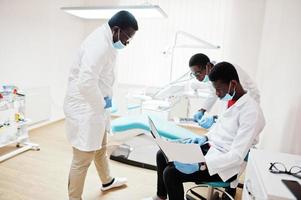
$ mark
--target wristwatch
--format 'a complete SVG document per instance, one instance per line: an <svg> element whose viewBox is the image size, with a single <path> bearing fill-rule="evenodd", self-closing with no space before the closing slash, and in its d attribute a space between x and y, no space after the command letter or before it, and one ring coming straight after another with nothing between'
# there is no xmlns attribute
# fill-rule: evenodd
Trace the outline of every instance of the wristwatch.
<svg viewBox="0 0 301 200"><path fill-rule="evenodd" d="M199 163L199 167L200 171L203 171L207 169L206 164L205 162L201 162L203 163Z"/></svg>

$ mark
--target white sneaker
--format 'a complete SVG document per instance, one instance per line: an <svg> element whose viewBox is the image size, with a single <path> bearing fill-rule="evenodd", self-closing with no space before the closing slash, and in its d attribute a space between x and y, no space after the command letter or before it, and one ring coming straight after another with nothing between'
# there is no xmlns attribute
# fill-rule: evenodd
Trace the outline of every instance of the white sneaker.
<svg viewBox="0 0 301 200"><path fill-rule="evenodd" d="M114 181L111 185L104 187L101 188L102 191L106 191L110 189L122 186L126 184L127 182L127 178L123 177L119 178L117 177L113 179L115 180Z"/></svg>

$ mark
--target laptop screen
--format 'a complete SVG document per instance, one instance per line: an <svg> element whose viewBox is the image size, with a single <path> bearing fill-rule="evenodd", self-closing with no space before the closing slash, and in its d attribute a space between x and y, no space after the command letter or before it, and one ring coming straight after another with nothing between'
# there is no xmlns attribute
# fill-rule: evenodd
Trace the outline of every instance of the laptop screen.
<svg viewBox="0 0 301 200"><path fill-rule="evenodd" d="M154 124L150 117L148 116L150 128L151 133L154 138L160 138L160 136L157 130L157 129Z"/></svg>

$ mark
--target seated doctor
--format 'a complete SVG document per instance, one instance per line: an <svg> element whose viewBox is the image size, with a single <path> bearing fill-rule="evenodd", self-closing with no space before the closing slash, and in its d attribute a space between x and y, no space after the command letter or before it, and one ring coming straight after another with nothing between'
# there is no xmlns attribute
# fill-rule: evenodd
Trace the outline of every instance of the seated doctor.
<svg viewBox="0 0 301 200"><path fill-rule="evenodd" d="M215 94L215 90L210 81L208 76L210 72L214 67L209 58L206 54L199 53L192 56L189 61L189 66L191 71L191 75L196 78L191 82L191 86L194 90L200 87L200 82L205 83L209 88L210 94L206 99L201 109L197 111L197 112L194 116L194 120L202 127L206 129L210 128L216 121L217 116L203 116L207 110L209 112L217 100L219 98ZM235 65L238 75L240 79L240 82L244 89L248 91L251 97L255 99L259 104L260 96L259 91L255 83L246 72L237 65ZM230 104L233 102L229 101L224 104Z"/></svg>
<svg viewBox="0 0 301 200"><path fill-rule="evenodd" d="M155 196L147 199L162 200L169 198L169 200L184 200L184 195L183 182L207 182L218 181L231 182L235 180L241 168L245 158L250 148L258 142L258 137L265 124L265 120L261 109L259 105L241 85L237 72L234 66L227 62L220 62L214 67L209 74L209 78L216 90L216 95L223 101L231 101L232 103L228 104L228 108L220 115L218 120L205 136L194 139L189 143L197 143L205 156L205 163L196 163L186 164L178 162L167 163L162 152L158 151L156 159L157 165L157 192Z"/></svg>

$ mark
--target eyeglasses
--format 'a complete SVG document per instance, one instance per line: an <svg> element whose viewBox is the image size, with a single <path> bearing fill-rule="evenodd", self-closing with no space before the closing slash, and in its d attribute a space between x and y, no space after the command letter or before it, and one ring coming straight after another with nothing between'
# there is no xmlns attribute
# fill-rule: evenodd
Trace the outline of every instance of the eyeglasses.
<svg viewBox="0 0 301 200"><path fill-rule="evenodd" d="M200 76L202 74L201 71L195 71L197 72L192 72L190 73L190 77L194 78Z"/></svg>
<svg viewBox="0 0 301 200"><path fill-rule="evenodd" d="M300 179L301 179L301 167L299 166L292 166L288 171L286 167L283 163L277 162L273 162L275 163L270 163L270 167L269 170L271 173L280 174L288 174Z"/></svg>

